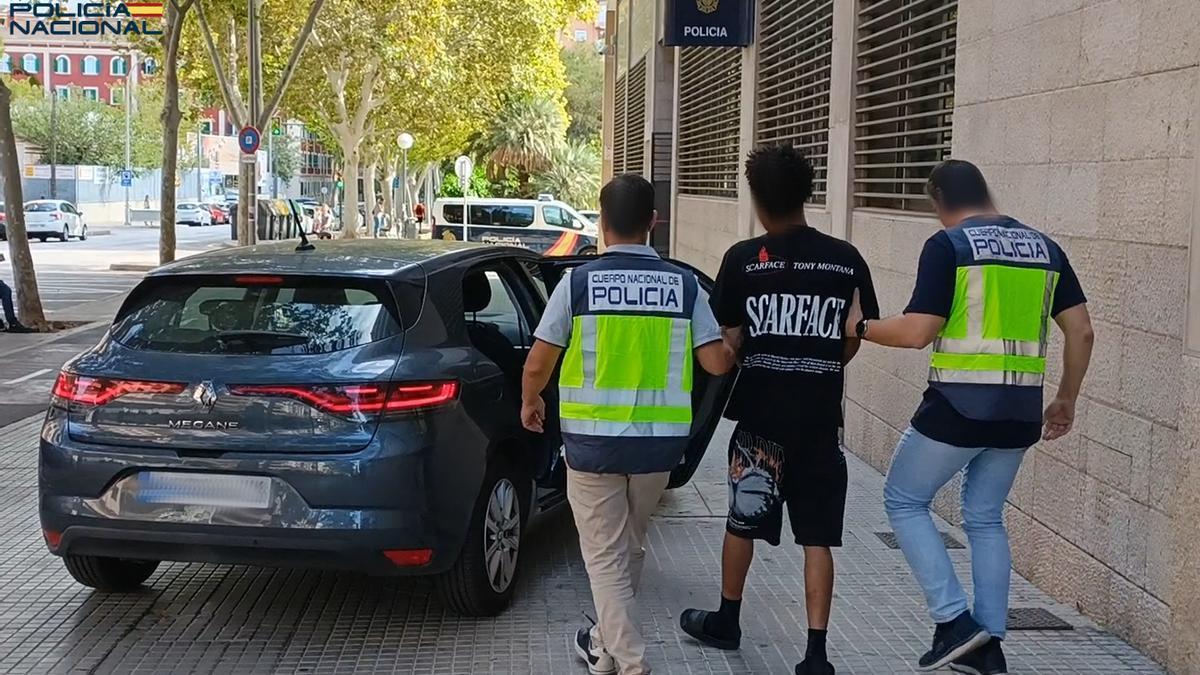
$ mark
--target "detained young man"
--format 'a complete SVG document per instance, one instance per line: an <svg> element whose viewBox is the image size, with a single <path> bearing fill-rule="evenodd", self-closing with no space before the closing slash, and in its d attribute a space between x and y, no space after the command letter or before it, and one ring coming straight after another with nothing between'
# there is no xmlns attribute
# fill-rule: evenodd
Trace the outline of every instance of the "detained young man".
<svg viewBox="0 0 1200 675"><path fill-rule="evenodd" d="M798 674L828 675L836 672L827 655L826 640L834 583L834 562L831 549L841 546L848 477L840 442L844 368L857 351L860 342L844 333L844 323L857 296L864 316L877 317L879 312L868 266L853 245L810 228L805 221L804 205L813 192L814 170L801 152L789 146L762 148L751 153L745 167L758 218L767 234L734 245L725 256L712 297L714 312L729 343L740 352L741 371L725 416L738 422L729 446L729 511L723 547L720 606L716 611L686 610L680 618L682 630L706 645L730 651L741 646L740 606L757 539L779 546L785 505L795 542L805 549L805 592L809 632L805 659L795 668Z"/></svg>

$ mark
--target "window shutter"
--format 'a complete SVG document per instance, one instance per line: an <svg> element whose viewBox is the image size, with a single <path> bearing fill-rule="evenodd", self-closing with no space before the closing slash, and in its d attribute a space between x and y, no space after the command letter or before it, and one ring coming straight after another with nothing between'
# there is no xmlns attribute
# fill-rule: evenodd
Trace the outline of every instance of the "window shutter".
<svg viewBox="0 0 1200 675"><path fill-rule="evenodd" d="M810 158L816 173L813 202L824 203L826 193L833 30L833 0L764 0L761 9L759 46L756 80L757 86L756 145L790 145L800 149Z"/></svg>
<svg viewBox="0 0 1200 675"><path fill-rule="evenodd" d="M855 193L856 205L924 212L930 208L924 194L924 185L932 167L950 155L953 112L957 0L861 0L859 14L855 141Z"/></svg>
<svg viewBox="0 0 1200 675"><path fill-rule="evenodd" d="M678 120L678 190L680 194L736 199L738 191L738 171L740 160L739 135L741 108L741 74L742 50L729 48L683 47L680 56L680 82Z"/></svg>

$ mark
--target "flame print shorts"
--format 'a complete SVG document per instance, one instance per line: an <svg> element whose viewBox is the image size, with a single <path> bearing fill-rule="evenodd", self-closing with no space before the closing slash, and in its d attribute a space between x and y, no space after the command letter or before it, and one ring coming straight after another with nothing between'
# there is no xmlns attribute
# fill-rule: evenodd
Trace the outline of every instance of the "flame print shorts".
<svg viewBox="0 0 1200 675"><path fill-rule="evenodd" d="M846 462L839 443L837 428L780 433L738 424L731 439L729 451L729 512L726 531L738 537L765 541L774 546L779 545L785 503L796 543L805 546L841 547L848 480Z"/></svg>

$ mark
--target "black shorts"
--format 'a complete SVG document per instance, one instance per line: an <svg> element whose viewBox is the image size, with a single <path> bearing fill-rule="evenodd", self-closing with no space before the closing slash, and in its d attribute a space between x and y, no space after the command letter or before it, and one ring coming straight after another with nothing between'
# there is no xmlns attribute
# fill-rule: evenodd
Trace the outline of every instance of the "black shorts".
<svg viewBox="0 0 1200 675"><path fill-rule="evenodd" d="M848 481L846 460L838 442L838 429L773 431L739 423L731 439L729 451L729 512L726 531L738 537L765 541L776 547L780 542L783 508L785 502L796 543L805 546L841 547Z"/></svg>

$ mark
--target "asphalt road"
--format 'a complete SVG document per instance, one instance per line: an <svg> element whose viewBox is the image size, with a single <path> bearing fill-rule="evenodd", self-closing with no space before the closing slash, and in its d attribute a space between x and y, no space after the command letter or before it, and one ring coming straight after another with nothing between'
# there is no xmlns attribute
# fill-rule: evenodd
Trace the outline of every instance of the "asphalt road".
<svg viewBox="0 0 1200 675"><path fill-rule="evenodd" d="M59 319L72 319L71 308L86 303L120 296L132 289L144 275L140 272L113 272L108 269L114 263L153 265L158 261L158 229L114 227L111 235L91 237L87 241L51 242L30 242L41 297L45 308ZM0 333L0 427L45 408L51 386L61 366L74 355L97 343L106 330L105 325L80 332L73 332L37 346L12 348L15 343ZM228 240L228 227L215 226L203 228L180 228L178 235L178 258L222 245ZM12 286L12 267L6 262L0 264L0 278ZM0 250L7 252L7 246L0 243Z"/></svg>

